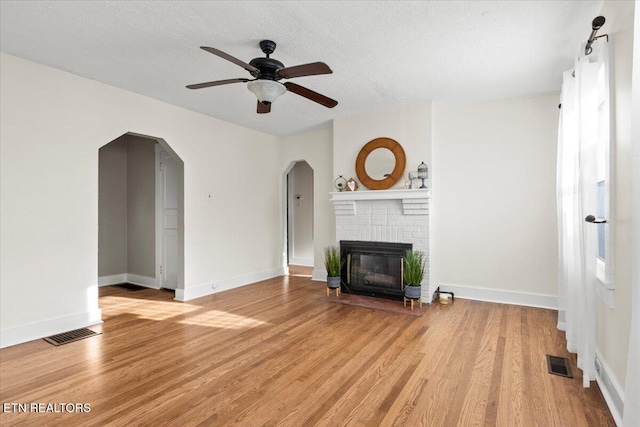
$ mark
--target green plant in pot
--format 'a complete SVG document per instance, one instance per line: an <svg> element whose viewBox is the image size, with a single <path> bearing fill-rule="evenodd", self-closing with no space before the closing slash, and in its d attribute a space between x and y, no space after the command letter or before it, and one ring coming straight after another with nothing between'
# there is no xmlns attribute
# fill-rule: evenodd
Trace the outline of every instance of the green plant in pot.
<svg viewBox="0 0 640 427"><path fill-rule="evenodd" d="M423 252L410 250L406 252L404 266L403 277L406 285L404 289L405 295L406 298L417 299L421 298L421 285L424 275L426 263L426 259Z"/></svg>
<svg viewBox="0 0 640 427"><path fill-rule="evenodd" d="M341 270L343 263L341 256L340 249L336 246L329 246L324 248L324 262L325 268L327 272L327 287L333 289L339 289L341 281L340 278Z"/></svg>

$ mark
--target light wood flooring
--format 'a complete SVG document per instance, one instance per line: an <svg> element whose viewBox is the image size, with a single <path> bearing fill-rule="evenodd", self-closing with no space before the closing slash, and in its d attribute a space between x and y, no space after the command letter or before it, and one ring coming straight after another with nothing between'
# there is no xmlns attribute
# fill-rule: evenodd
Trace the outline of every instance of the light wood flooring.
<svg viewBox="0 0 640 427"><path fill-rule="evenodd" d="M611 426L615 425L595 382L590 389L582 388L581 374L571 356L574 380L548 374L545 354L567 356L563 334L556 329L556 311L457 299L451 306L425 305L421 317L332 303L326 295L323 282L312 282L303 269L294 275L269 280L183 303L173 301L171 292L148 290L133 292L112 287L100 288L100 304L105 322L99 328L103 335L56 347L40 340L0 350L0 402L5 403L90 403L89 413L0 413L0 425L93 426L224 426L231 425L250 426L345 426Z"/></svg>

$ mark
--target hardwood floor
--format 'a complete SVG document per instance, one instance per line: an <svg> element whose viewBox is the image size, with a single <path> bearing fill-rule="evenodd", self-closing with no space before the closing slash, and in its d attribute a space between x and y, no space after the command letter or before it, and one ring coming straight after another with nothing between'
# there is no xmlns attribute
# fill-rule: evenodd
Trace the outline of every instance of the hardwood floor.
<svg viewBox="0 0 640 427"><path fill-rule="evenodd" d="M580 372L571 356L574 380L547 374L545 354L567 356L563 333L557 331L555 311L457 299L452 305L424 305L422 317L394 313L329 302L322 282L312 282L304 273L277 278L184 303L173 301L171 292L148 290L133 292L112 287L100 288L100 304L105 322L98 328L103 334L56 348L40 340L0 350L0 402L5 403L89 403L90 413L1 413L0 425L95 426L113 425L184 426L194 425L373 426L609 426L615 425L596 384L583 390Z"/></svg>

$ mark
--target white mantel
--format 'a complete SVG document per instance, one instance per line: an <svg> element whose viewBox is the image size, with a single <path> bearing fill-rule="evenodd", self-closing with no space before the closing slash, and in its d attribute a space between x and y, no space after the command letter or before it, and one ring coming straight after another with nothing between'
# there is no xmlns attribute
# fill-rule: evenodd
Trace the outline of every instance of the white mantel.
<svg viewBox="0 0 640 427"><path fill-rule="evenodd" d="M423 301L430 302L433 292L431 288L429 272L429 213L430 189L393 189L391 190L352 191L334 192L330 193L330 199L334 204L336 227L336 241L345 240L390 242L399 243L412 243L414 250L423 251L427 259L427 267L422 289Z"/></svg>
<svg viewBox="0 0 640 427"><path fill-rule="evenodd" d="M431 197L429 189L391 189L387 190L377 190L330 192L331 201L344 200L382 200L397 199L401 200L408 199L428 199Z"/></svg>

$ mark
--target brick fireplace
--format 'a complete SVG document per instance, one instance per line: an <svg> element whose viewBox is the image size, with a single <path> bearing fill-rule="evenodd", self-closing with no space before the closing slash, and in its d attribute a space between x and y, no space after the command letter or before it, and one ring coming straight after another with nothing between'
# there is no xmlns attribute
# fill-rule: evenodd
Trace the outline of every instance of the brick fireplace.
<svg viewBox="0 0 640 427"><path fill-rule="evenodd" d="M430 302L434 289L431 289L429 270L429 213L430 191L425 189L394 189L390 190L343 192L331 192L331 200L334 204L336 231L336 241L358 241L400 243L411 244L414 250L422 251L427 257L427 267L422 285L422 296L424 302Z"/></svg>

